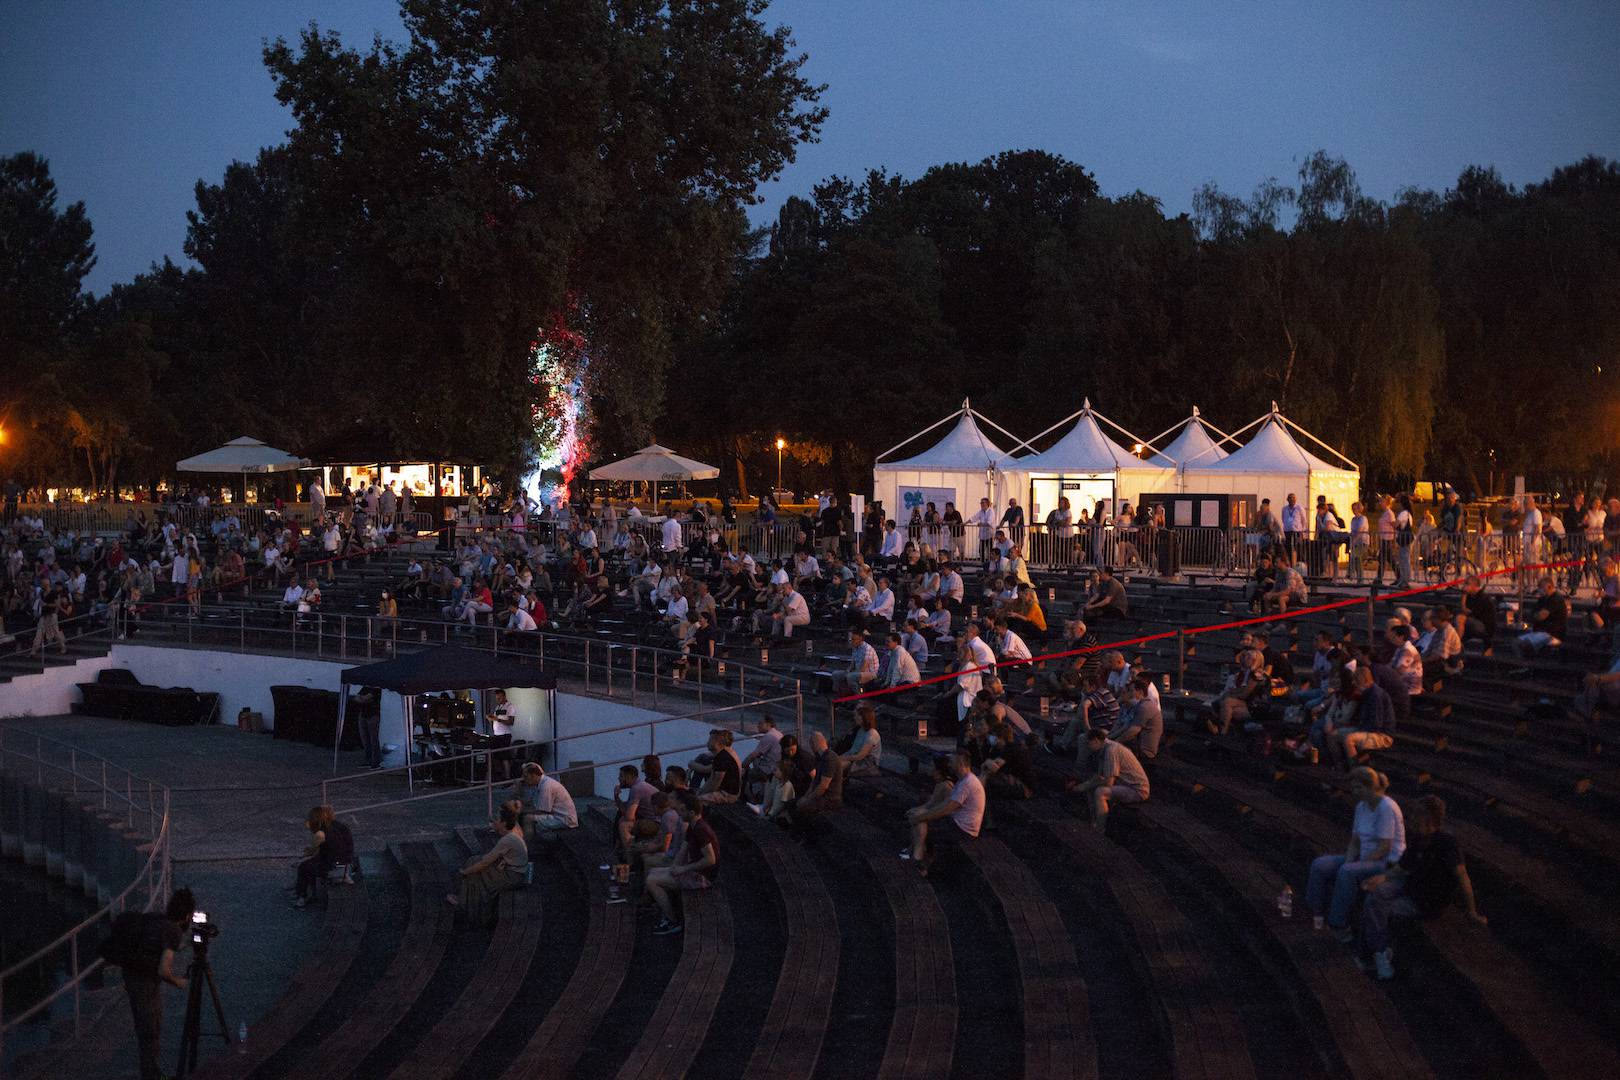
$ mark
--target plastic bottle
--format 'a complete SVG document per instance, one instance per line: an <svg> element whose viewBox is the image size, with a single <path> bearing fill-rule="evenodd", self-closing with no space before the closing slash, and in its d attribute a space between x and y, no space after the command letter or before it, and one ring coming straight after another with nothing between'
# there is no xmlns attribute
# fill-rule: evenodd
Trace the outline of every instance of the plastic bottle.
<svg viewBox="0 0 1620 1080"><path fill-rule="evenodd" d="M1278 897L1277 903L1280 916L1287 919L1292 917L1294 894L1291 885L1286 884Z"/></svg>
<svg viewBox="0 0 1620 1080"><path fill-rule="evenodd" d="M237 1050L238 1054L245 1054L248 1035L248 1027L245 1021L239 1023L237 1034Z"/></svg>

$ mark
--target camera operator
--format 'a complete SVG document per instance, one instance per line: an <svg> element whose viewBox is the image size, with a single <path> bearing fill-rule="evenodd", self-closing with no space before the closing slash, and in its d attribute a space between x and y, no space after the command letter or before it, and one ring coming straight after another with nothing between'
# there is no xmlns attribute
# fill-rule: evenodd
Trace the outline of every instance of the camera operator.
<svg viewBox="0 0 1620 1080"><path fill-rule="evenodd" d="M124 986L129 999L137 1040L141 1080L157 1080L161 1075L158 1063L163 1008L160 984L165 983L180 989L186 989L187 981L174 972L175 954L186 940L195 905L190 889L180 888L173 893L163 914L152 912L142 916L140 942L131 961L123 966Z"/></svg>

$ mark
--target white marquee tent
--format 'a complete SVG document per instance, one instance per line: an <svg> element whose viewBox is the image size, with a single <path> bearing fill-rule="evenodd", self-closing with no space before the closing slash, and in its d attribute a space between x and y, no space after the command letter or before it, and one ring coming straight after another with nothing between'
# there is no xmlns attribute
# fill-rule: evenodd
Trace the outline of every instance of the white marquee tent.
<svg viewBox="0 0 1620 1080"><path fill-rule="evenodd" d="M904 526L909 520L913 509L932 501L943 514L946 502L952 502L965 520L976 511L981 497L999 506L1002 471L1007 454L980 429L979 421L1017 443L1017 438L976 411L965 398L961 408L879 455L873 467L874 500L882 503L886 516ZM954 420L955 424L941 440L912 457L889 462L882 459Z"/></svg>
<svg viewBox="0 0 1620 1080"><path fill-rule="evenodd" d="M1333 504L1340 518L1348 522L1350 504L1359 497L1359 467L1354 462L1281 414L1274 401L1271 411L1233 434L1233 438L1259 427L1247 443L1224 458L1189 462L1184 469L1182 490L1188 493L1224 494L1253 497L1256 507L1261 499L1270 498L1273 510L1280 516L1287 494L1294 493L1307 509L1313 530L1315 501L1320 494ZM1304 449L1294 436L1297 432L1339 460L1336 465Z"/></svg>
<svg viewBox="0 0 1620 1080"><path fill-rule="evenodd" d="M1151 463L1183 471L1189 466L1215 463L1228 456L1228 451L1220 444L1231 441L1231 437L1205 420L1195 405L1189 416L1150 441L1163 449L1149 459ZM1179 434L1166 445L1161 441L1179 428ZM1218 442L1211 434L1220 436Z"/></svg>
<svg viewBox="0 0 1620 1080"><path fill-rule="evenodd" d="M1091 510L1100 499L1110 502L1110 512L1118 511L1116 500L1137 504L1143 494L1173 490L1175 469L1143 460L1108 436L1101 427L1104 422L1135 444L1151 445L1094 410L1086 398L1081 409L1025 443L1025 448L1073 420L1073 426L1046 451L1021 458L1004 460L1000 468L1017 478L1007 491L1026 501L1026 521L1039 522L1058 505L1059 496L1069 497L1075 518L1081 509Z"/></svg>

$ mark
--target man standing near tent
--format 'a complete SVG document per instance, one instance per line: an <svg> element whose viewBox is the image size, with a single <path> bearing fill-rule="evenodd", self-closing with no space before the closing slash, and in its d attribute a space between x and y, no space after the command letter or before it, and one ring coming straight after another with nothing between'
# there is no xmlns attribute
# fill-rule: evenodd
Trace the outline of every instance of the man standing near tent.
<svg viewBox="0 0 1620 1080"><path fill-rule="evenodd" d="M1282 523L1285 547L1290 563L1298 561L1303 548L1303 541L1308 528L1308 521L1305 508L1298 504L1296 493L1289 492L1286 497L1286 503L1282 511Z"/></svg>
<svg viewBox="0 0 1620 1080"><path fill-rule="evenodd" d="M981 497L978 511L970 518L969 523L976 526L978 555L981 562L988 562L989 547L995 522L995 517L990 499Z"/></svg>
<svg viewBox="0 0 1620 1080"><path fill-rule="evenodd" d="M1000 524L1006 529L1015 543L1021 544L1023 539L1024 523L1024 512L1022 507L1018 505L1016 498L1009 498L1007 507L1000 519Z"/></svg>

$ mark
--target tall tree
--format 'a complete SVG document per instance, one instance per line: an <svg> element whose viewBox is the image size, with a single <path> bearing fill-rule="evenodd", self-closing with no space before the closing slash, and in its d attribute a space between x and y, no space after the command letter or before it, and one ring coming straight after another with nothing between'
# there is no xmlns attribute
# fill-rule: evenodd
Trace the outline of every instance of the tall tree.
<svg viewBox="0 0 1620 1080"><path fill-rule="evenodd" d="M742 205L792 158L797 143L814 138L825 115L787 30L763 24L764 0L401 0L408 40L358 52L312 27L295 46L279 41L265 51L278 96L297 119L288 147L304 196L297 217L322 227L297 241L330 244L345 286L340 301L348 314L318 326L315 352L324 362L345 354L369 372L386 373L398 405L386 418L396 439L471 442L508 460L522 456L533 406L527 345L537 328L565 310L576 311L591 350L586 377L596 408L612 413L616 426L640 438L659 411L672 339L723 297Z"/></svg>

